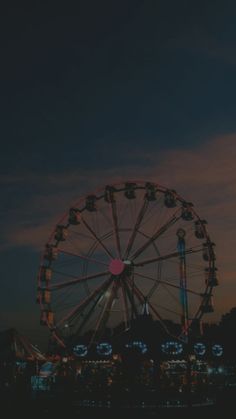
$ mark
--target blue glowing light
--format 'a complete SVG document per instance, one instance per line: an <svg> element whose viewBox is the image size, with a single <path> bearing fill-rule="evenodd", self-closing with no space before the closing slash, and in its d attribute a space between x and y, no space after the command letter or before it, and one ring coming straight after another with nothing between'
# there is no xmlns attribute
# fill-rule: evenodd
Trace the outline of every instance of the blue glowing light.
<svg viewBox="0 0 236 419"><path fill-rule="evenodd" d="M99 344L98 344L96 348L97 352L100 356L108 356L112 354L112 348L111 344L104 342Z"/></svg>
<svg viewBox="0 0 236 419"><path fill-rule="evenodd" d="M161 345L162 352L169 355L178 355L182 353L183 351L183 346L181 343L174 341L168 341Z"/></svg>
<svg viewBox="0 0 236 419"><path fill-rule="evenodd" d="M214 344L212 347L212 354L217 357L219 357L223 355L223 347L219 344Z"/></svg>
<svg viewBox="0 0 236 419"><path fill-rule="evenodd" d="M205 344L204 344L200 342L196 343L194 345L194 350L195 354L199 356L203 356L206 352L206 348Z"/></svg>
<svg viewBox="0 0 236 419"><path fill-rule="evenodd" d="M140 341L133 341L131 342L126 344L125 346L128 348L136 348L143 354L147 352L148 351L148 347L147 346L144 342Z"/></svg>
<svg viewBox="0 0 236 419"><path fill-rule="evenodd" d="M88 350L87 346L82 344L80 344L76 345L73 349L73 351L75 355L80 357L84 357L88 354Z"/></svg>

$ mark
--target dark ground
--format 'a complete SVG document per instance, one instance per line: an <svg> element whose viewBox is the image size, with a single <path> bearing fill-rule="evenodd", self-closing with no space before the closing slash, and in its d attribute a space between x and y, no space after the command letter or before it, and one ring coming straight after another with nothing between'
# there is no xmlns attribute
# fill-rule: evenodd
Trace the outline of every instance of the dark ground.
<svg viewBox="0 0 236 419"><path fill-rule="evenodd" d="M136 408L138 407L129 408L121 407L117 402L116 406L109 408L82 408L78 406L78 402L69 398L61 397L54 399L39 399L31 400L19 397L11 400L5 400L1 403L2 409L4 408L5 414L1 417L9 419L18 417L22 418L39 419L52 419L62 417L68 419L82 418L83 419L96 419L100 418L107 419L129 419L133 418L138 419L152 418L169 419L194 419L217 418L226 419L236 417L236 392L234 388L231 393L227 388L227 392L222 391L217 400L214 406L194 407L188 407Z"/></svg>

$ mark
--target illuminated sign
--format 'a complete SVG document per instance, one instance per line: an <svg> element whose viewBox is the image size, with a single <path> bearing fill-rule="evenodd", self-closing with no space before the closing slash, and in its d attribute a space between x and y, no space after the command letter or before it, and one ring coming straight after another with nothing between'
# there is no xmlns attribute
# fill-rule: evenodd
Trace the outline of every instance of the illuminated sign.
<svg viewBox="0 0 236 419"><path fill-rule="evenodd" d="M203 343L197 342L199 343L195 343L194 346L194 350L195 354L199 356L203 356L206 352L206 347Z"/></svg>
<svg viewBox="0 0 236 419"><path fill-rule="evenodd" d="M214 344L212 347L212 354L217 357L219 357L223 355L223 347L219 344Z"/></svg>
<svg viewBox="0 0 236 419"><path fill-rule="evenodd" d="M144 342L140 341L133 341L131 342L126 344L125 346L128 348L136 348L143 354L147 352L148 350L147 346Z"/></svg>
<svg viewBox="0 0 236 419"><path fill-rule="evenodd" d="M112 348L111 344L104 342L99 344L98 344L96 348L97 352L100 356L108 356L112 354Z"/></svg>
<svg viewBox="0 0 236 419"><path fill-rule="evenodd" d="M86 345L80 344L78 345L76 345L73 349L74 354L77 356L81 357L85 357L87 355L88 351L88 349Z"/></svg>
<svg viewBox="0 0 236 419"><path fill-rule="evenodd" d="M174 341L168 341L161 345L162 352L169 355L178 355L182 353L183 351L183 346L181 343Z"/></svg>

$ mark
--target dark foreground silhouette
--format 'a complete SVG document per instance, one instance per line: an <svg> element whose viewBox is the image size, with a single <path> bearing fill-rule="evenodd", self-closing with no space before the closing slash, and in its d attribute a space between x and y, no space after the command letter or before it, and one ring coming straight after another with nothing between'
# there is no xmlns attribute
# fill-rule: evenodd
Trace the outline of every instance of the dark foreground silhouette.
<svg viewBox="0 0 236 419"><path fill-rule="evenodd" d="M231 417L235 417L236 409L236 389L221 390L213 405L209 405L187 406L186 404L165 406L161 407L153 404L139 404L137 400L124 403L122 400L115 400L105 406L100 403L93 404L92 401L89 406L81 406L81 403L76 399L74 394L66 392L57 397L45 397L45 396L33 398L28 395L19 394L9 395L3 399L1 405L5 413L4 417L9 418L21 417L34 419L41 418L55 418L64 417L69 419L80 418L84 419L101 418L105 419L108 418L121 419L130 418L156 418L165 419L172 418L179 419L191 418L191 419L204 417L211 418L223 417L227 419Z"/></svg>

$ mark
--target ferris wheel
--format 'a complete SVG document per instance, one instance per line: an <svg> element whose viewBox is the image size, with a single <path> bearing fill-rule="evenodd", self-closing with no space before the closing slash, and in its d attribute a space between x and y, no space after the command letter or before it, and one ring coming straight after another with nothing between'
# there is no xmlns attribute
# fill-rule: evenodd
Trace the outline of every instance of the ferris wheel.
<svg viewBox="0 0 236 419"><path fill-rule="evenodd" d="M165 331L170 334L169 324L173 322L180 325L180 333L176 338L185 339L193 321L201 319L204 314L213 312L212 289L218 285L214 246L207 231L207 222L196 213L192 203L185 201L176 191L152 182L136 181L129 181L118 184L110 184L78 200L59 221L52 233L43 252L38 277L38 292L37 299L41 309L41 324L48 326L56 340L64 347L79 340L81 336L88 336L88 345L101 342L105 331L114 329L117 325L124 331L130 328L131 322L145 311L158 321Z"/></svg>

